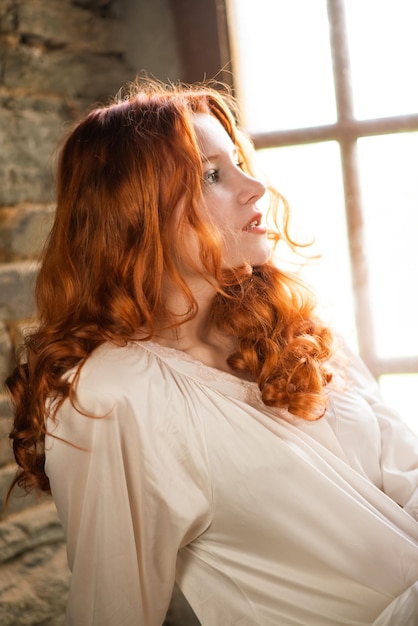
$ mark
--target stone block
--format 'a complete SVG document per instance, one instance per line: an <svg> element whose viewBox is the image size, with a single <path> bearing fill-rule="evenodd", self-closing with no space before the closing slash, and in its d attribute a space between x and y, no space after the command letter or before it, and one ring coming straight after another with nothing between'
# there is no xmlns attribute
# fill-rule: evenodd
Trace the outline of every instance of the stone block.
<svg viewBox="0 0 418 626"><path fill-rule="evenodd" d="M24 166L50 168L57 144L63 133L64 124L71 119L71 107L64 104L56 98L51 97L31 96L27 95L23 98L14 97L3 92L0 96L1 115L0 120L0 135L2 148L0 158L4 161L15 162L21 160Z"/></svg>
<svg viewBox="0 0 418 626"><path fill-rule="evenodd" d="M11 442L9 438L9 434L11 430L11 418L0 417L0 464L1 466L7 463L9 464L13 462L13 454Z"/></svg>
<svg viewBox="0 0 418 626"><path fill-rule="evenodd" d="M90 52L105 54L123 54L125 46L123 22L119 19L100 16L97 12L86 10L71 2L52 2L48 0L33 0L19 4L19 25L18 30L22 33L38 39L47 48L51 49L66 46L81 52Z"/></svg>
<svg viewBox="0 0 418 626"><path fill-rule="evenodd" d="M33 316L35 312L34 297L34 286L37 270L37 264L34 262L25 262L8 263L0 265L0 320L7 320L28 318Z"/></svg>
<svg viewBox="0 0 418 626"><path fill-rule="evenodd" d="M17 465L13 463L0 468L0 520L5 519L9 516L20 512L51 500L51 496L33 491L27 494L19 487L15 487L11 495L7 506L6 507L5 499L10 486L16 475Z"/></svg>
<svg viewBox="0 0 418 626"><path fill-rule="evenodd" d="M13 360L13 347L9 332L4 324L0 322L0 394L3 390L4 381L6 377L10 372L12 366ZM0 441L0 451L1 449L1 439ZM0 418L1 416L1 407L0 409ZM1 460L1 453L0 458Z"/></svg>
<svg viewBox="0 0 418 626"><path fill-rule="evenodd" d="M14 97L4 92L0 94L0 146L0 205L7 206L28 201L36 203L51 203L54 195L53 172L58 143L64 133L64 125L73 119L74 108L53 97L37 97L27 95L23 98Z"/></svg>
<svg viewBox="0 0 418 626"><path fill-rule="evenodd" d="M49 501L10 516L5 520L0 523L0 564L7 562L32 549L36 546L60 542L64 542L64 534L53 502Z"/></svg>
<svg viewBox="0 0 418 626"><path fill-rule="evenodd" d="M0 622L2 626L63 626L65 618L65 609L68 593L70 576L66 560L66 549L64 543L55 543L47 545L43 545L25 553L20 558L16 559L0 568Z"/></svg>
<svg viewBox="0 0 418 626"><path fill-rule="evenodd" d="M0 262L7 262L32 258L37 257L42 250L44 244L52 225L54 213L55 205L38 205L24 204L16 207L5 207L0 209Z"/></svg>
<svg viewBox="0 0 418 626"><path fill-rule="evenodd" d="M0 523L0 625L5 626L31 626L38 624L60 626L64 623L65 608L69 585L70 575L66 560L66 550L62 530L53 504L49 503L26 511L10 518L6 521Z"/></svg>
<svg viewBox="0 0 418 626"><path fill-rule="evenodd" d="M53 194L51 189L52 185L52 179L49 172L40 170L35 167L28 166L24 167L20 161L0 164L0 204L6 204L6 205L33 200L36 202L51 202Z"/></svg>
<svg viewBox="0 0 418 626"><path fill-rule="evenodd" d="M128 67L122 56L113 54L96 54L62 48L46 51L32 44L14 47L10 46L5 52L6 58L4 80L5 86L10 89L19 89L32 90L41 88L43 93L60 94L68 99L81 97L88 98L92 102L105 100L114 95L122 84L132 79L135 75L132 69Z"/></svg>
<svg viewBox="0 0 418 626"><path fill-rule="evenodd" d="M12 32L17 30L18 24L18 6L16 0L0 0L0 34Z"/></svg>

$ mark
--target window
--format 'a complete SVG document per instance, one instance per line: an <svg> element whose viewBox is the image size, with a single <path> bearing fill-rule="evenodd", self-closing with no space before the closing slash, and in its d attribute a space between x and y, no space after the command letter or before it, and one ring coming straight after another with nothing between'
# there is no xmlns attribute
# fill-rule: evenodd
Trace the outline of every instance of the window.
<svg viewBox="0 0 418 626"><path fill-rule="evenodd" d="M415 31L418 15L417 0L230 0L228 7L232 35L237 94L244 112L243 122L254 141L262 167L291 204L298 238L315 237L314 251L322 256L306 269L307 278L319 291L323 313L352 346L358 350L380 383L386 400L400 411L418 433L418 412L415 408L418 385L418 142L418 42Z"/></svg>

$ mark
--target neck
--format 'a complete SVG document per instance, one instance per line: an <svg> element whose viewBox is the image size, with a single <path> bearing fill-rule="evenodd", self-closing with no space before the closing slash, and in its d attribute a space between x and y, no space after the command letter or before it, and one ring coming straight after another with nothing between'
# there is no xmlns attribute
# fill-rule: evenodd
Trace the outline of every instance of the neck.
<svg viewBox="0 0 418 626"><path fill-rule="evenodd" d="M213 286L202 282L191 287L196 300L198 308L195 317L174 328L166 328L164 323L160 323L153 338L159 344L185 352L206 364L225 371L231 371L226 361L230 354L236 350L236 343L233 337L226 336L217 329L212 326L209 320L210 311L215 293ZM166 289L166 303L170 311L181 318L187 309L187 304L182 294L177 289Z"/></svg>
<svg viewBox="0 0 418 626"><path fill-rule="evenodd" d="M189 285L197 303L197 312L193 319L187 321L174 328L167 328L167 320L162 320L158 323L155 335L155 339L161 343L179 349L185 349L190 345L204 340L211 331L209 319L209 314L213 299L215 295L215 289L207 283L200 283L197 285ZM186 317L188 305L183 294L173 286L165 286L165 303L167 307L179 320Z"/></svg>

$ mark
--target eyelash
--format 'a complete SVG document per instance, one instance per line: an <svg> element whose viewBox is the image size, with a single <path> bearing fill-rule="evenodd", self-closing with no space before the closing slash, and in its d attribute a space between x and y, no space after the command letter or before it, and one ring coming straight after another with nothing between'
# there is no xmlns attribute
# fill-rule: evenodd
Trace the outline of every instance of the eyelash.
<svg viewBox="0 0 418 626"><path fill-rule="evenodd" d="M218 182L219 178L219 171L218 169L214 169L205 174L205 181L211 184ZM242 169L242 168L244 164L243 162L238 162L235 164L238 168Z"/></svg>
<svg viewBox="0 0 418 626"><path fill-rule="evenodd" d="M219 181L219 170L215 169L214 169L205 174L205 181L209 183L209 184L213 184Z"/></svg>

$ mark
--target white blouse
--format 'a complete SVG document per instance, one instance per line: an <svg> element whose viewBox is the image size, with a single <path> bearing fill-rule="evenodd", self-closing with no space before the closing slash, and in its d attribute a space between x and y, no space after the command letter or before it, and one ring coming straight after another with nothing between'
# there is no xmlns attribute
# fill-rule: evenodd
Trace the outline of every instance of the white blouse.
<svg viewBox="0 0 418 626"><path fill-rule="evenodd" d="M205 365L184 353L149 342L137 342L122 348L106 344L95 350L82 369L76 387L75 408L67 399L57 413L57 422L48 421L46 469L67 539L69 565L72 573L66 624L73 626L161 626L176 579L203 626L414 626L418 625L418 439L398 417L381 403L376 382L358 359L352 356L346 379L339 378L329 398L329 410L320 421L308 422L262 404L257 385Z"/></svg>

